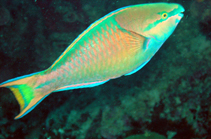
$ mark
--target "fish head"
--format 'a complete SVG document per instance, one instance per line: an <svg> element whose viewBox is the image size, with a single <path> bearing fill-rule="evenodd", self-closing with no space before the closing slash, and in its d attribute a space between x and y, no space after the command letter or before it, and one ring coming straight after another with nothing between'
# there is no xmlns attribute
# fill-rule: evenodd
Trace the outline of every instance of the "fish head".
<svg viewBox="0 0 211 139"><path fill-rule="evenodd" d="M128 9L124 11L123 11L118 15L116 16L116 20L120 26L124 28L125 29L132 31L141 35L149 39L154 39L159 42L163 42L171 35L182 18L183 17L183 13L185 10L180 4L172 3L153 3L151 4L145 4L137 5L133 7L128 7Z"/></svg>
<svg viewBox="0 0 211 139"><path fill-rule="evenodd" d="M143 21L143 24L146 25L141 34L149 38L152 38L160 42L164 42L173 32L182 18L183 16L184 9L181 5L177 4L169 4L165 3L151 7L155 10L152 10L153 13L150 16L151 19Z"/></svg>

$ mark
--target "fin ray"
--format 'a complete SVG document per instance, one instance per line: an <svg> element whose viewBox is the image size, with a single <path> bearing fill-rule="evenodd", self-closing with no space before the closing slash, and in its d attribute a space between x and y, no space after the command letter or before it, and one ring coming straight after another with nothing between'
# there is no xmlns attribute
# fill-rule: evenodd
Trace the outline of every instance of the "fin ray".
<svg viewBox="0 0 211 139"><path fill-rule="evenodd" d="M145 43L149 40L143 36L132 31L127 30L123 28L119 28L116 30L120 30L118 31L120 34L121 38L125 40L126 41L122 41L125 43L121 44L127 46L125 47L129 46L131 47L127 50L132 54L133 54L139 51L145 51L145 47L147 47L144 45L148 43ZM123 45L122 47L124 47Z"/></svg>
<svg viewBox="0 0 211 139"><path fill-rule="evenodd" d="M35 90L33 85L37 80L37 75L41 74L38 72L36 73L35 73L11 79L0 84L0 87L5 87L10 89L13 93L20 106L20 113L14 118L17 119L18 119L22 117L28 113L33 109L46 97L47 97L50 92L40 92L36 90Z"/></svg>

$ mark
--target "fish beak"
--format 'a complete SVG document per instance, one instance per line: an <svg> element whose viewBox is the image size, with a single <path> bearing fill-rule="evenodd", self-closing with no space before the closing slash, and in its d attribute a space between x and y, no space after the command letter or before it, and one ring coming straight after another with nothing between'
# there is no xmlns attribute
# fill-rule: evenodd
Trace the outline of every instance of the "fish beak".
<svg viewBox="0 0 211 139"><path fill-rule="evenodd" d="M178 5L178 9L177 7L178 11L178 16L180 16L182 18L184 14L185 10L183 6L182 5Z"/></svg>
<svg viewBox="0 0 211 139"><path fill-rule="evenodd" d="M181 5L181 12L178 14L183 16L185 11L185 10Z"/></svg>
<svg viewBox="0 0 211 139"><path fill-rule="evenodd" d="M176 20L175 21L176 24L178 24L183 17L184 15L185 9L181 6L180 6L177 16Z"/></svg>
<svg viewBox="0 0 211 139"><path fill-rule="evenodd" d="M182 18L184 15L185 10L182 6L181 8L181 10L178 15L178 16Z"/></svg>
<svg viewBox="0 0 211 139"><path fill-rule="evenodd" d="M178 16L183 17L184 16L184 12L180 12L178 15Z"/></svg>

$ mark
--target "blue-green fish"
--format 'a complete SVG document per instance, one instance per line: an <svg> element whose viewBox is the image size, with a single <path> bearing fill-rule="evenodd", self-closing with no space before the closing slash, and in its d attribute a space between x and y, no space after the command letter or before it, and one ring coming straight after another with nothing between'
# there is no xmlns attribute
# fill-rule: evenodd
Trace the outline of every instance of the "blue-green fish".
<svg viewBox="0 0 211 139"><path fill-rule="evenodd" d="M89 87L100 85L112 79L125 75L130 75L136 72L146 65L167 39L173 32L183 16L184 9L181 5L173 3L153 3L151 4L143 4L124 7L116 10L106 15L92 24L72 42L56 61L47 69L33 74L23 76L6 81L0 84L0 87L7 87L13 92L20 106L20 113L14 118L16 119L22 117L28 113L41 101L52 92Z"/></svg>

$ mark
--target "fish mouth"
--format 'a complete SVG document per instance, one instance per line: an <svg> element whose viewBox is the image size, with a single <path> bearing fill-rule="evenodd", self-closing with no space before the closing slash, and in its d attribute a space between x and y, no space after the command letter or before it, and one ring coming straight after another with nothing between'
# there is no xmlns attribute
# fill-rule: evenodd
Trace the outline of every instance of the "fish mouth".
<svg viewBox="0 0 211 139"><path fill-rule="evenodd" d="M182 11L178 13L178 17L179 16L182 18L184 15L185 10L182 10Z"/></svg>
<svg viewBox="0 0 211 139"><path fill-rule="evenodd" d="M185 10L184 10L180 12L180 14L184 14Z"/></svg>
<svg viewBox="0 0 211 139"><path fill-rule="evenodd" d="M179 12L179 16L183 17L185 10L181 5L181 11Z"/></svg>

